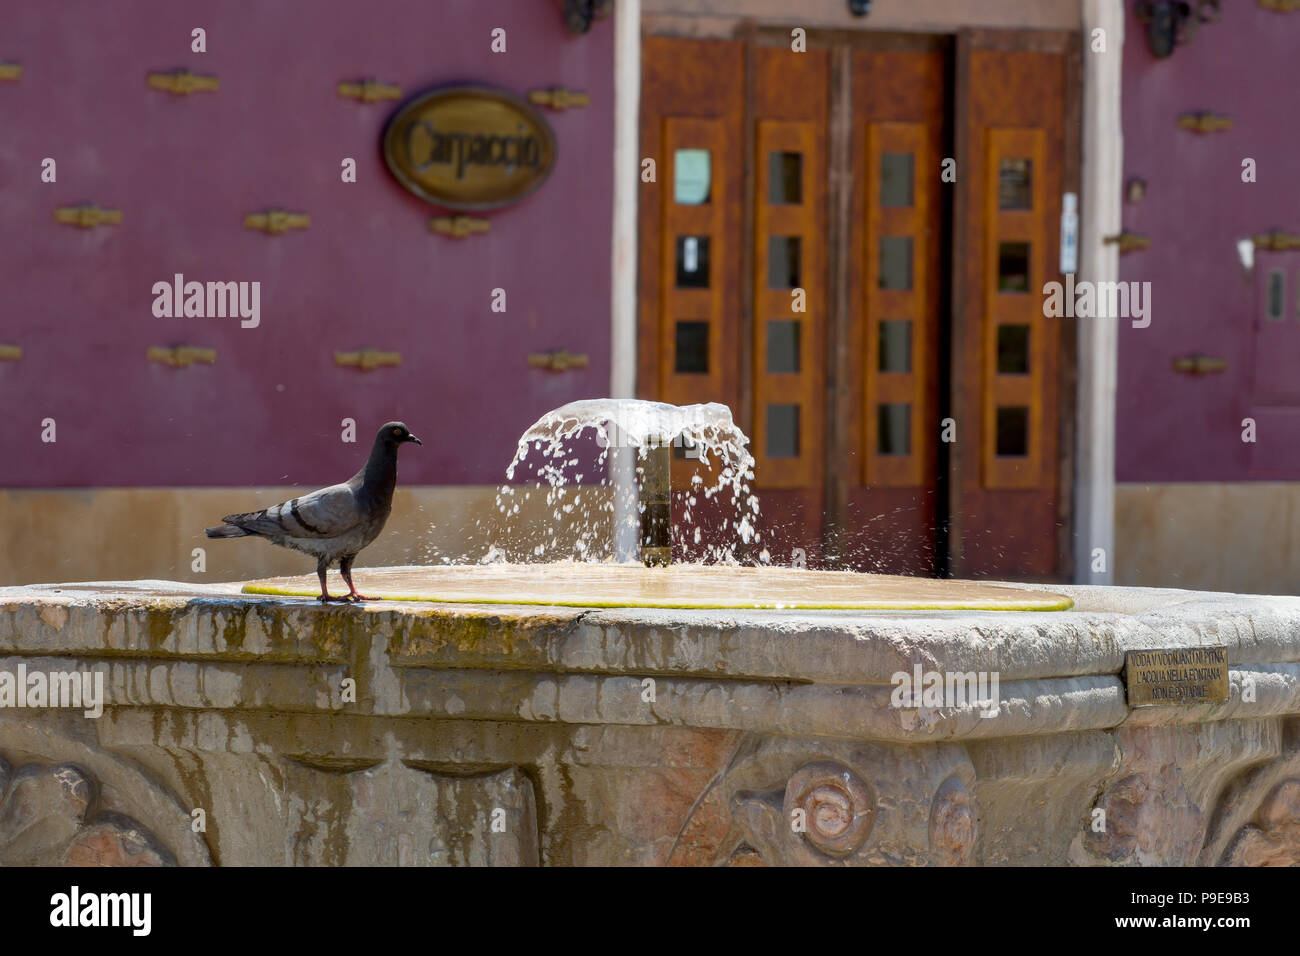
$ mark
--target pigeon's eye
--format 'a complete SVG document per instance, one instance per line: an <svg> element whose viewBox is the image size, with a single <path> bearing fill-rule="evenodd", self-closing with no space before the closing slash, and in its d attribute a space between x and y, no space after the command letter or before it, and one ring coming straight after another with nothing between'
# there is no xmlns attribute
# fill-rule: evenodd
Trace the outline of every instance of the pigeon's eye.
<svg viewBox="0 0 1300 956"><path fill-rule="evenodd" d="M400 437L401 433L401 429L399 429L395 428L394 430L393 428L393 434Z"/></svg>

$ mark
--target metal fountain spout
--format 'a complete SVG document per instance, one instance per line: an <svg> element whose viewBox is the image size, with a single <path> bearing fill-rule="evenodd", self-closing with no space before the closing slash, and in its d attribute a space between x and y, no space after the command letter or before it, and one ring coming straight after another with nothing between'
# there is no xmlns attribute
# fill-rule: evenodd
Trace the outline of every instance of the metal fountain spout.
<svg viewBox="0 0 1300 956"><path fill-rule="evenodd" d="M645 443L642 459L638 467L638 484L641 533L640 537L642 562L648 567L665 567L671 564L671 458L672 440L660 437Z"/></svg>

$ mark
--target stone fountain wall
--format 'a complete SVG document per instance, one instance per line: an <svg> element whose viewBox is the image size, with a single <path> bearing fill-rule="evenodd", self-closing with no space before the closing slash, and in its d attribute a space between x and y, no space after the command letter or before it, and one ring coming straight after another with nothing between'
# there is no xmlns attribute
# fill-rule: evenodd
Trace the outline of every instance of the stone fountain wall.
<svg viewBox="0 0 1300 956"><path fill-rule="evenodd" d="M102 672L106 699L102 717L88 718L78 709L0 708L0 863L172 864L792 865L1256 865L1300 862L1300 599L1132 589L1053 588L1075 597L1077 609L1059 613L628 611L381 604L358 607L239 597L237 587L137 582L0 589L0 672ZM1230 699L1224 703L1129 709L1122 674L1125 650L1224 644L1230 661ZM968 707L901 708L891 705L891 675L923 669L1000 674L996 717Z"/></svg>

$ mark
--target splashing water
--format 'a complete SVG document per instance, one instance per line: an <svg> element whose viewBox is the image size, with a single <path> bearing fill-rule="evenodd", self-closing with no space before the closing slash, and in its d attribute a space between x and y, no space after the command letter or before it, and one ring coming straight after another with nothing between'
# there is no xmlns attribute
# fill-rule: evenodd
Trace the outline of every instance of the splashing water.
<svg viewBox="0 0 1300 956"><path fill-rule="evenodd" d="M518 468L531 468L534 477L544 486L552 524L533 551L533 559L571 557L581 561L606 559L612 546L607 523L591 513L591 503L581 504L570 494L585 476L573 470L581 463L575 447L585 431L591 430L600 448L598 466L608 466L610 448L634 447L643 462L648 449L670 442L690 449L702 468L714 474L711 484L697 471L689 489L674 490L674 501L680 504L680 519L673 524L674 543L698 553L703 560L737 564L736 548L760 541L756 525L759 509L757 497L751 493L754 461L747 448L749 440L733 421L729 407L716 403L681 406L640 400L598 399L573 402L547 413L524 432L505 474L512 480ZM729 491L731 511L718 542L704 543L701 525L695 520L702 501L723 500ZM532 495L531 489L502 485L495 499L498 512L507 519L522 517L520 508ZM576 534L571 555L560 555L557 524ZM494 544L484 562L500 561L504 553ZM613 499L606 495L596 510L613 512ZM598 486L613 487L608 474L599 480ZM713 455L719 467L711 469Z"/></svg>

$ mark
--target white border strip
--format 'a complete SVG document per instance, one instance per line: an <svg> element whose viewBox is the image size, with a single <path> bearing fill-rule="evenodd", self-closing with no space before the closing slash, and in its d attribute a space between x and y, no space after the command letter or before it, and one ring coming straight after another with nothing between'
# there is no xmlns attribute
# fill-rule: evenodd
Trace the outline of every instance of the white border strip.
<svg viewBox="0 0 1300 956"><path fill-rule="evenodd" d="M1082 192L1080 280L1117 281L1119 277L1118 248L1102 244L1103 237L1120 233L1123 182L1122 73L1125 18L1123 0L1086 0L1082 3L1084 83L1082 146ZM1076 479L1076 583L1111 584L1114 579L1115 433L1118 325L1117 318L1087 318L1078 321L1078 376ZM1104 30L1105 53L1093 52L1093 32ZM1093 571L1096 549L1102 549L1105 570Z"/></svg>

